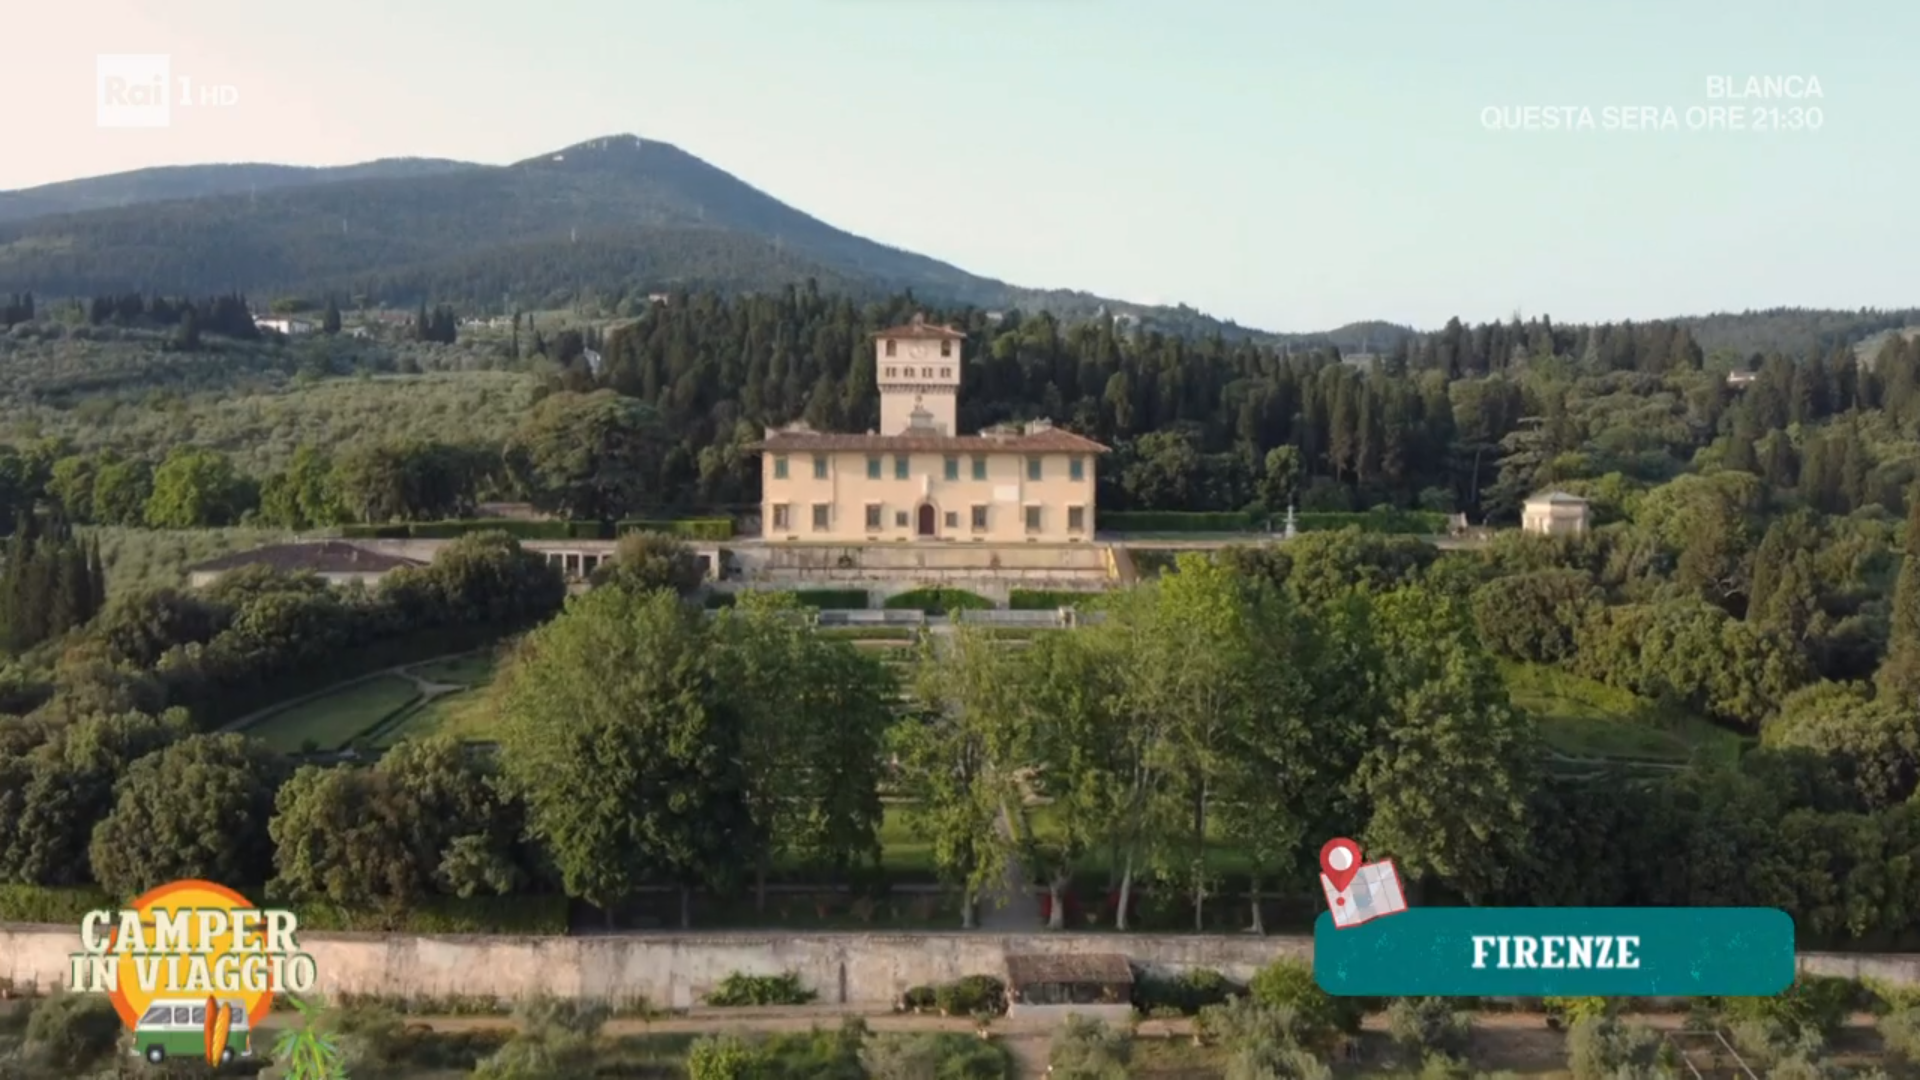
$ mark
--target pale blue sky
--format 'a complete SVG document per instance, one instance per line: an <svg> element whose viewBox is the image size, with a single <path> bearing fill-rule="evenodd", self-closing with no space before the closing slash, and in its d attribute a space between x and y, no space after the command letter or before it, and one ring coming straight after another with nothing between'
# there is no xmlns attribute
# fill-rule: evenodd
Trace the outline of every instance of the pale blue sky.
<svg viewBox="0 0 1920 1080"><path fill-rule="evenodd" d="M157 164L249 159L323 165L410 154L502 163L615 132L670 141L834 225L1016 283L1192 306L1265 329L1310 330L1375 316L1420 325L1546 313L1563 320L1634 318L1779 305L1840 307L1920 305L1920 210L1912 193L1920 176L1920 2L1461 1L1294 2L1287 0L553 0L335 0L319 5L230 0L22 0L30 6L0 75L0 99L12 103L0 189ZM97 130L92 117L96 53L171 53L174 75L237 88L237 107L183 111L168 130ZM1820 109L1818 132L1694 131L1685 122L1713 76L1817 76L1821 97L1718 104ZM1680 131L1488 131L1486 106L1588 106L1599 128L1607 106L1674 107Z"/></svg>

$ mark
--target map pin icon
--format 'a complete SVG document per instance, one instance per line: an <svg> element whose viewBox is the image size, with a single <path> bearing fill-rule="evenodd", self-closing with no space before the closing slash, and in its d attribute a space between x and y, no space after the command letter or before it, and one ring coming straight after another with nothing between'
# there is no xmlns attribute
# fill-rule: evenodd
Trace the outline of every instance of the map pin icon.
<svg viewBox="0 0 1920 1080"><path fill-rule="evenodd" d="M1361 864L1361 849L1353 840L1341 837L1327 841L1320 854L1320 865L1323 873L1332 883L1336 891L1344 892L1356 874Z"/></svg>

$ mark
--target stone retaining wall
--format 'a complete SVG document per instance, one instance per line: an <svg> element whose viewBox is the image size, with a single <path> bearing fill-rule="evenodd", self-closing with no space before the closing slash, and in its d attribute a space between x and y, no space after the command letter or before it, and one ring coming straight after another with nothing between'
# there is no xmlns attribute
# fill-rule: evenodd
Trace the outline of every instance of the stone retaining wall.
<svg viewBox="0 0 1920 1080"><path fill-rule="evenodd" d="M1173 973L1205 967L1244 981L1260 967L1283 955L1311 959L1312 939L1305 936L1227 936L1063 933L1020 935L980 933L871 934L653 933L573 937L521 937L328 934L301 934L300 945L315 958L321 993L347 992L404 996L491 995L505 1000L542 992L560 996L643 997L658 1006L685 1007L697 1004L723 978L733 972L770 975L792 970L828 1004L885 1007L910 987L946 982L971 974L1004 974L1007 953L1082 954L1121 952L1147 971ZM69 955L79 949L77 928L0 923L0 978L50 991L66 983ZM1903 985L1920 985L1920 954L1801 953L1800 968L1816 974L1872 978Z"/></svg>

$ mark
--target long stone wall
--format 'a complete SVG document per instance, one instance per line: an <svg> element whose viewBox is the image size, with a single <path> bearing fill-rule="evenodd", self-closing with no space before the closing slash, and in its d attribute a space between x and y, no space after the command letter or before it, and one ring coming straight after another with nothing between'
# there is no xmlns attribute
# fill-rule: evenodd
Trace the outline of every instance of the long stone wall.
<svg viewBox="0 0 1920 1080"><path fill-rule="evenodd" d="M930 933L911 935L839 934L661 933L574 937L429 936L312 933L301 935L299 944L315 958L321 993L351 992L403 996L490 995L506 1000L540 992L569 997L643 997L660 1007L695 1005L732 971L771 975L794 970L825 1004L885 1007L910 987L946 982L971 974L1005 974L1005 955L1124 953L1140 968L1165 974L1207 967L1242 981L1281 955L1311 959L1312 938L1176 935ZM0 923L0 978L50 991L66 983L69 955L79 949L77 928ZM1801 953L1800 968L1810 973L1874 979L1905 985L1920 985L1920 954L1865 954Z"/></svg>

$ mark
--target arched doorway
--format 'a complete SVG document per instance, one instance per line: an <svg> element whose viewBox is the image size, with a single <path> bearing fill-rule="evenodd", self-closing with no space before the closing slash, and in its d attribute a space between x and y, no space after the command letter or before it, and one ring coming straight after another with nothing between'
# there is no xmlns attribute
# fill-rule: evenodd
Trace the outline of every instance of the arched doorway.
<svg viewBox="0 0 1920 1080"><path fill-rule="evenodd" d="M936 535L937 512L931 503L923 503L917 509L917 535L921 537L932 537Z"/></svg>

